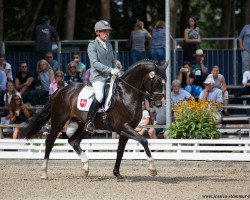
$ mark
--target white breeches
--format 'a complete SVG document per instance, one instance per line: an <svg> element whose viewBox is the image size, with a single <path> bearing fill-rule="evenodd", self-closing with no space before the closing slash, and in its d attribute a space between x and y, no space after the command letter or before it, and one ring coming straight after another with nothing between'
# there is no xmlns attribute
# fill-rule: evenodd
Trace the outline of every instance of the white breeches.
<svg viewBox="0 0 250 200"><path fill-rule="evenodd" d="M104 92L105 82L97 81L96 81L92 83L93 88L96 99L99 103L101 103L104 97Z"/></svg>

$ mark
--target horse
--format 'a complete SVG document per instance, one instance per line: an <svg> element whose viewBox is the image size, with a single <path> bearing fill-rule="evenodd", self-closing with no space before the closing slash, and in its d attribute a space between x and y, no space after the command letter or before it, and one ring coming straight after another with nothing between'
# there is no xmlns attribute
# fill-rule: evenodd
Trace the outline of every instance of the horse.
<svg viewBox="0 0 250 200"><path fill-rule="evenodd" d="M111 106L106 112L106 113L111 129L119 135L118 147L115 165L113 171L113 175L118 179L123 179L123 177L120 173L120 165L128 139L132 139L138 141L144 148L149 164L148 169L149 175L156 176L157 172L151 152L148 146L148 142L145 137L140 135L134 130L137 126L142 116L142 102L145 98L145 95L149 94L152 101L160 100L163 98L164 84L166 80L165 69L159 66L154 62L149 60L144 60L132 65L122 76L117 77L118 81L113 93ZM44 160L42 166L42 172L41 179L48 179L48 173L47 175L49 157L57 137L60 131L65 125L66 122L72 118L76 120L77 126L71 127L68 142L73 148L78 155L82 163L83 176L88 176L89 170L89 160L80 146L80 142L85 138L87 134L84 130L84 126L87 118L87 112L84 112L77 109L77 100L78 96L84 85L80 83L72 83L57 91L50 99L40 112L35 116L28 126L22 129L22 136L28 139L31 138L33 133L38 132L47 121L51 118L51 129L50 134L47 134ZM103 118L104 113L97 113L94 120L95 129L101 129L105 126Z"/></svg>

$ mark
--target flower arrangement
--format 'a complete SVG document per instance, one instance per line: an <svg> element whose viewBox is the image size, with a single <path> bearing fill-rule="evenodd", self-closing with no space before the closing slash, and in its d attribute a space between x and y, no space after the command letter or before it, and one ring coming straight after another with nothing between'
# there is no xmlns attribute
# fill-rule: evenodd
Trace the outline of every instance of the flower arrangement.
<svg viewBox="0 0 250 200"><path fill-rule="evenodd" d="M219 132L216 126L217 122L216 117L221 110L221 104L216 102L202 101L182 101L177 103L173 104L173 109L175 120L169 128L168 137L176 139L212 139L219 138Z"/></svg>

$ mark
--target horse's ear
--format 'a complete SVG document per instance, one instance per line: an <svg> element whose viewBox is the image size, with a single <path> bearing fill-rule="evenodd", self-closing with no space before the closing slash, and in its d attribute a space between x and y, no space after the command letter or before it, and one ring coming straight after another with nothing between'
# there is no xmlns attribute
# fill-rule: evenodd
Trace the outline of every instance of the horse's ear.
<svg viewBox="0 0 250 200"><path fill-rule="evenodd" d="M149 76L151 79L155 77L155 72L153 71L152 70L149 74Z"/></svg>

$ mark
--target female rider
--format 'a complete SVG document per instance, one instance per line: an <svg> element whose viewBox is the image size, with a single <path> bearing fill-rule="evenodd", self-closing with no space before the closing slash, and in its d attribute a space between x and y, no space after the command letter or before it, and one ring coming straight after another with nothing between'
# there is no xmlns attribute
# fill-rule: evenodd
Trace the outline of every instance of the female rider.
<svg viewBox="0 0 250 200"><path fill-rule="evenodd" d="M94 132L94 125L93 120L97 111L98 111L100 105L103 99L104 95L104 88L106 80L112 75L118 75L119 71L116 67L113 51L112 45L108 41L110 33L111 28L109 23L103 20L99 20L95 25L95 32L97 36L94 40L89 43L87 51L89 58L91 67L90 68L90 82L92 85L94 91L95 97L90 107L87 118L87 121L85 125L85 131L92 133Z"/></svg>

